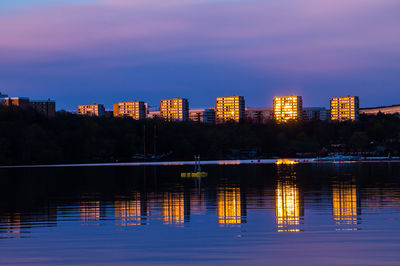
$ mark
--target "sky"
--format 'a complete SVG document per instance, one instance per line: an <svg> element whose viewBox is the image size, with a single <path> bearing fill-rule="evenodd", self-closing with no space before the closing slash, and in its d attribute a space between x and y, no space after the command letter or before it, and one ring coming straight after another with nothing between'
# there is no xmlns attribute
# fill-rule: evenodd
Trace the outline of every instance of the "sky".
<svg viewBox="0 0 400 266"><path fill-rule="evenodd" d="M329 100L331 96L359 95L361 107L400 104L400 1L394 0L164 0L0 0L0 92L13 96L29 97L33 99L55 99L58 109L75 110L78 104L101 103L109 109L118 101L141 100L158 107L161 98L186 97L193 108L214 106L216 96L244 95L247 107L270 107L274 96L285 95L302 95L304 106L329 106Z"/></svg>

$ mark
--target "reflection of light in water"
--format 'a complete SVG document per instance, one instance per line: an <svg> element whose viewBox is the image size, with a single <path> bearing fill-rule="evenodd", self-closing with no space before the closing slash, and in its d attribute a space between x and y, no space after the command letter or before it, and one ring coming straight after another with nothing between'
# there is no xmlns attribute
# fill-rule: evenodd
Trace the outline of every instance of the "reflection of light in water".
<svg viewBox="0 0 400 266"><path fill-rule="evenodd" d="M117 220L117 225L124 226L140 225L141 217L141 209L140 194L138 193L134 193L133 198L132 200L119 201L115 201L115 217L120 219Z"/></svg>
<svg viewBox="0 0 400 266"><path fill-rule="evenodd" d="M296 178L295 165L297 162L292 161L288 161L288 163L283 162L277 164L277 172L279 179L277 182L275 193L276 214L276 221L278 229L278 232L296 232L300 231L300 219L303 214L303 209L301 205L300 198L300 192L295 182Z"/></svg>
<svg viewBox="0 0 400 266"><path fill-rule="evenodd" d="M80 221L98 221L100 218L100 201L82 201L80 204L79 211L80 217Z"/></svg>
<svg viewBox="0 0 400 266"><path fill-rule="evenodd" d="M202 190L199 194L195 192L192 192L190 196L190 202L191 214L193 211L193 214L200 214L204 215L206 211L206 202L205 198L204 193Z"/></svg>
<svg viewBox="0 0 400 266"><path fill-rule="evenodd" d="M183 224L184 222L185 207L184 204L184 196L183 192L178 192L176 193L166 193L164 196L163 200L162 209L163 223L166 224Z"/></svg>
<svg viewBox="0 0 400 266"><path fill-rule="evenodd" d="M349 184L339 183L337 184L333 184L332 191L332 196L333 212L334 220L336 225L355 225L358 223L357 218L357 192L355 184ZM355 228L347 228L342 230L358 230Z"/></svg>
<svg viewBox="0 0 400 266"><path fill-rule="evenodd" d="M276 220L279 232L284 231L301 231L298 227L300 224L300 201L299 190L295 184L289 180L283 181L278 181L276 192Z"/></svg>
<svg viewBox="0 0 400 266"><path fill-rule="evenodd" d="M14 213L16 214L8 215L5 219L6 228L5 233L10 234L17 234L17 235L21 234L21 217L20 213ZM11 238L21 238L18 236L14 236Z"/></svg>
<svg viewBox="0 0 400 266"><path fill-rule="evenodd" d="M278 159L275 164L280 165L291 165L298 164L298 162L293 160L283 159Z"/></svg>
<svg viewBox="0 0 400 266"><path fill-rule="evenodd" d="M218 216L218 220L220 224L240 224L242 219L241 206L241 201L240 188L220 188L218 191L217 198Z"/></svg>

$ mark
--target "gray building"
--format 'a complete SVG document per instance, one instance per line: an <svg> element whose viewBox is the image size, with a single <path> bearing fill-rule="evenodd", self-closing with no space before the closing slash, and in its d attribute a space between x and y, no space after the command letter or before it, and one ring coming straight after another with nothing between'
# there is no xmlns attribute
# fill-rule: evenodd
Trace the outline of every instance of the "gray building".
<svg viewBox="0 0 400 266"><path fill-rule="evenodd" d="M303 108L303 119L308 121L315 120L328 121L330 118L330 111L327 109L323 107L306 107L308 108Z"/></svg>
<svg viewBox="0 0 400 266"><path fill-rule="evenodd" d="M215 111L213 108L209 108L207 109L190 109L189 112L189 120L196 122L200 122L204 123L213 124L215 123Z"/></svg>

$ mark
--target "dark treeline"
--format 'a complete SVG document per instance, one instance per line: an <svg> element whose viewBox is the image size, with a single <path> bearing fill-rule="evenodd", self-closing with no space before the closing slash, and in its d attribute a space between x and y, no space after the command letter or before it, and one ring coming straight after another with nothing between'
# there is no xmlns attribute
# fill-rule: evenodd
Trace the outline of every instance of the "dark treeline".
<svg viewBox="0 0 400 266"><path fill-rule="evenodd" d="M361 116L360 121L340 123L313 121L297 123L277 124L272 121L262 124L255 124L247 122L210 125L191 122L180 122L170 123L157 120L136 121L129 118L111 118L83 117L59 111L54 119L48 119L31 110L25 111L18 108L0 106L0 164L70 163L131 161L134 154L164 154L172 152L166 159L171 160L192 159L194 154L200 154L203 159L242 158L246 156L250 158L275 156L293 157L302 153L308 153L318 155L330 152L367 152L382 155L398 155L400 150L400 118L392 115Z"/></svg>

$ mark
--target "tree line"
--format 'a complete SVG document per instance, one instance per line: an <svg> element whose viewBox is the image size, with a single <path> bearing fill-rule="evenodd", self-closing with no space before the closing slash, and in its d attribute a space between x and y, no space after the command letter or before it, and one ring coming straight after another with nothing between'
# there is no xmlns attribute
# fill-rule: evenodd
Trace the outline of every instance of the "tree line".
<svg viewBox="0 0 400 266"><path fill-rule="evenodd" d="M33 110L22 110L17 107L0 106L0 165L58 163L78 163L128 161L134 161L133 156L139 154L169 154L164 160L191 160L195 154L200 154L202 159L222 159L270 157L294 157L309 154L318 156L333 152L361 152L385 155L390 154L394 156L398 155L400 150L400 118L395 115L379 114L375 116L360 115L360 121L338 123L323 121L307 121L295 123L278 124L271 120L261 124L244 121L240 123L229 123L213 125L193 122L168 122L150 119L138 121L128 118L85 117L59 111L54 119L48 119Z"/></svg>

